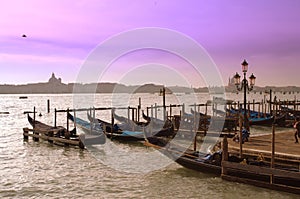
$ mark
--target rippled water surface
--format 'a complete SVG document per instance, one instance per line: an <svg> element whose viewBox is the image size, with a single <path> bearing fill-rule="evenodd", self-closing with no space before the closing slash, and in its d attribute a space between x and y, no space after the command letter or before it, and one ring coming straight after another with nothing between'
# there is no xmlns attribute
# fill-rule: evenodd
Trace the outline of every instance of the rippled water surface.
<svg viewBox="0 0 300 199"><path fill-rule="evenodd" d="M10 114L0 114L0 198L298 198L297 195L254 187L248 185L224 181L215 176L189 170L171 162L151 148L147 148L140 144L111 143L94 149L84 150L73 147L65 147L52 145L44 141L34 142L30 138L28 142L23 141L22 128L30 127L23 112L32 110L35 105L38 113L42 113L42 117L37 117L37 119L49 124L53 124L53 108L62 109L73 108L73 95L27 95L29 99L19 99L19 95L0 95L0 113L7 110ZM109 106L113 104L119 106L137 105L138 97L142 97L142 107L161 102L161 96L147 94L132 96L120 94L112 104L110 95L100 94L96 96L95 106ZM167 96L168 103L193 103L188 95ZM66 116L58 113L58 125L66 125ZM205 94L200 94L198 99L202 104L210 97ZM51 103L51 113L46 113L47 98ZM254 131L267 133L270 129L254 129ZM102 116L108 120L110 112L103 112ZM157 167L160 163L165 161L164 167ZM234 94L230 98L237 98L241 97ZM264 96L257 96L259 101ZM145 157L152 157L151 162ZM295 96L287 96L289 100ZM125 111L119 113L127 115ZM116 152L113 148L119 148ZM126 102L121 101L126 98Z"/></svg>

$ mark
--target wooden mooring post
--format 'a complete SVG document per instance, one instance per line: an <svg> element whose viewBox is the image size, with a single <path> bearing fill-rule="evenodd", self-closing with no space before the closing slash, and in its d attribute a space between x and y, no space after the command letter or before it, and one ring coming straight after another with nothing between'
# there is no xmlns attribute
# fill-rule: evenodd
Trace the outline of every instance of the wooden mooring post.
<svg viewBox="0 0 300 199"><path fill-rule="evenodd" d="M140 117L141 105L141 99L139 96L139 101L137 113L137 121L139 122L140 121Z"/></svg>
<svg viewBox="0 0 300 199"><path fill-rule="evenodd" d="M47 103L47 113L50 113L50 100L48 98Z"/></svg>
<svg viewBox="0 0 300 199"><path fill-rule="evenodd" d="M127 111L127 118L129 122L130 119L130 106L128 106Z"/></svg>
<svg viewBox="0 0 300 199"><path fill-rule="evenodd" d="M155 110L155 114L154 112L155 116L155 119L157 119L157 103L156 102L154 108Z"/></svg>
<svg viewBox="0 0 300 199"><path fill-rule="evenodd" d="M135 111L132 107L131 111L132 109L132 119L131 117L132 121L135 121Z"/></svg>
<svg viewBox="0 0 300 199"><path fill-rule="evenodd" d="M54 136L54 132L53 131L49 131L51 132L48 132L48 135L50 138ZM52 139L48 139L49 144L50 143L53 143L53 140Z"/></svg>
<svg viewBox="0 0 300 199"><path fill-rule="evenodd" d="M92 134L93 130L93 122L94 121L90 120L90 134ZM90 108L90 116L92 116L92 108Z"/></svg>
<svg viewBox="0 0 300 199"><path fill-rule="evenodd" d="M36 131L35 126L36 114L35 116L36 110L36 109L34 105L33 114L34 114L33 117L34 122L33 125L33 134L38 135L39 135L39 132ZM32 140L36 141L39 141L39 137L37 136L32 138L34 139Z"/></svg>
<svg viewBox="0 0 300 199"><path fill-rule="evenodd" d="M113 107L111 110L111 134L113 134L114 122L114 114L115 110ZM133 108L132 111L134 110Z"/></svg>
<svg viewBox="0 0 300 199"><path fill-rule="evenodd" d="M34 122L33 123L33 128L35 128L35 123L36 115L35 114L36 110L35 112L36 109L34 105L33 111L33 115L34 113L33 118Z"/></svg>
<svg viewBox="0 0 300 199"><path fill-rule="evenodd" d="M69 121L68 117L69 113L69 107L67 110L67 119L66 117L67 121L67 131L69 131Z"/></svg>
<svg viewBox="0 0 300 199"><path fill-rule="evenodd" d="M194 104L194 118L192 119L194 119L193 123L194 137L194 151L198 150L197 149L197 125L195 125L199 122L196 122L197 118L196 113L196 104Z"/></svg>
<svg viewBox="0 0 300 199"><path fill-rule="evenodd" d="M54 127L56 127L57 115L57 109L55 107L54 114Z"/></svg>
<svg viewBox="0 0 300 199"><path fill-rule="evenodd" d="M28 135L29 131L28 128L23 128L23 137L26 142L28 139Z"/></svg>
<svg viewBox="0 0 300 199"><path fill-rule="evenodd" d="M228 145L227 136L225 135L223 139L222 146L222 162L228 161ZM223 166L222 165L221 175L224 176L222 175L227 175L227 171L225 167Z"/></svg>
<svg viewBox="0 0 300 199"><path fill-rule="evenodd" d="M275 162L275 126L273 123L272 128L272 133L271 148L271 165L270 163L271 168L274 168ZM274 175L272 175L274 174L270 175L270 183L273 184L274 182Z"/></svg>

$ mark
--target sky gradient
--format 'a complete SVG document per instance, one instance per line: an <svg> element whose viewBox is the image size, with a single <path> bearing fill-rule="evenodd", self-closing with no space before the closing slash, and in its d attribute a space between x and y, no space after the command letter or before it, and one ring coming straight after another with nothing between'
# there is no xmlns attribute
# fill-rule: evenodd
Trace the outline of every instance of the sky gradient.
<svg viewBox="0 0 300 199"><path fill-rule="evenodd" d="M149 27L156 27L174 30L186 35L199 43L207 52L217 66L226 85L230 76L242 70L240 64L245 58L249 64L249 76L253 72L257 78L257 86L300 86L299 70L300 44L300 0L256 0L252 1L236 0L213 0L209 1L199 0L180 1L176 0L157 0L153 1L139 0L78 1L66 0L59 1L37 0L18 1L14 0L5 0L1 2L0 13L0 84L20 84L36 82L46 82L53 71L64 83L75 82L82 65L93 49L109 38L122 32L138 28ZM174 57L161 53L148 52L147 56L141 53L122 58L114 64L121 69L140 66L135 72L140 74L139 79L133 73L129 74L124 83L134 84L152 80L146 78L148 73L151 78L149 67L154 71L153 77L158 73L157 66L167 64L171 66L175 63ZM193 87L206 86L203 80L198 75L192 76L187 75ZM114 70L111 76L106 76L102 81L119 81L115 77L120 70ZM174 77L174 82L171 77L167 82L161 83L172 85L180 84L180 79ZM158 83L162 76L152 81ZM170 59L160 63L160 59ZM148 63L157 63L151 67ZM161 75L168 72L163 69ZM21 37L25 33L27 37Z"/></svg>

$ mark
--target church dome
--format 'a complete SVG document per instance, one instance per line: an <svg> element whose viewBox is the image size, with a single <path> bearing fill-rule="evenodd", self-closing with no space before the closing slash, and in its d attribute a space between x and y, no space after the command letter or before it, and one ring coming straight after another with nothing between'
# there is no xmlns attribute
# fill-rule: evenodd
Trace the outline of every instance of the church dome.
<svg viewBox="0 0 300 199"><path fill-rule="evenodd" d="M54 73L52 73L52 75L48 82L51 83L57 83L55 84L60 83L61 83L61 78L56 79L58 78L56 78Z"/></svg>

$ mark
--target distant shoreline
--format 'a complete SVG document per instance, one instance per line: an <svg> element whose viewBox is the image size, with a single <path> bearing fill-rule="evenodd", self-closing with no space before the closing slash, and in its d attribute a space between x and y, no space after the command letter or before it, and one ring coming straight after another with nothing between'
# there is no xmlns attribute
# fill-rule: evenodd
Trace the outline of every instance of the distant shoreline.
<svg viewBox="0 0 300 199"><path fill-rule="evenodd" d="M59 82L48 82L44 83L38 83L19 85L9 85L5 84L0 86L0 94L61 94L84 93L159 93L164 86L163 85L147 84L141 85L127 86L122 84L114 83L94 83L86 84L72 83L66 84ZM209 88L205 87L199 88L191 88L179 86L174 86L166 87L166 93L210 93L223 93L225 88L225 93L235 93L237 88L233 85L229 85L231 86ZM271 90L274 92L279 92L285 94L296 94L300 93L300 87L293 86L283 87L274 87L269 86L265 87L255 87L253 92L262 94Z"/></svg>
<svg viewBox="0 0 300 199"><path fill-rule="evenodd" d="M62 83L62 79L56 77L53 72L51 76L47 82L41 83L35 83L20 85L14 85L4 84L0 85L0 94L61 94L84 93L138 93L159 93L165 87L165 94L176 93L182 93L186 94L193 93L212 93L216 94L231 93L236 93L237 91L235 85L230 82L229 81L228 86L220 87L212 87L192 88L180 86L170 86L166 87L163 85L158 85L151 83L146 84L142 85L127 85L116 83L89 83L85 84L79 83L70 83L66 84ZM288 93L289 94L300 93L300 87L293 86L283 87L261 87L255 86L253 93L259 92L260 94L269 92L271 90L274 92L281 92L284 94Z"/></svg>

